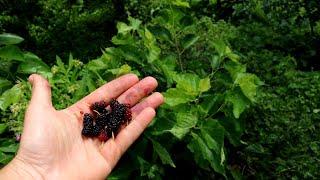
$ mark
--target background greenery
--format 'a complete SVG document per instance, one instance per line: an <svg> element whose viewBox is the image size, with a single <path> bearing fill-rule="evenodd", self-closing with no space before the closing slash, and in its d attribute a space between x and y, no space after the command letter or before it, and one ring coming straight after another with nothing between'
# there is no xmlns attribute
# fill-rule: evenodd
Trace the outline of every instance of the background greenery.
<svg viewBox="0 0 320 180"><path fill-rule="evenodd" d="M46 76L53 88L53 102L56 108L61 109L68 106L104 83L116 77L129 72L135 73L142 77L150 74L159 80L159 90L165 94L166 102L158 111L157 117L145 133L128 151L109 178L114 179L143 177L147 178L238 179L247 178L270 179L318 179L320 175L320 134L318 130L320 125L320 72L320 3L316 0L283 1L277 0L247 0L241 1L219 0L123 0L119 1L53 0L1 0L0 5L0 33L12 33L20 36L5 34L0 35L0 56L1 60L0 81L0 118L0 163L4 165L13 157L19 144L15 139L21 133L24 111L30 97L30 85L25 81L28 74L36 72Z"/></svg>

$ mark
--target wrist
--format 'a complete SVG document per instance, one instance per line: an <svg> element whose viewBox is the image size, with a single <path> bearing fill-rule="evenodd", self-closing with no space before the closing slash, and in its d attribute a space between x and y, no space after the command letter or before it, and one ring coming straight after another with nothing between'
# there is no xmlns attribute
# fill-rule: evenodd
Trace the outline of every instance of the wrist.
<svg viewBox="0 0 320 180"><path fill-rule="evenodd" d="M34 166L30 163L24 160L24 159L17 156L13 159L13 160L2 169L1 168L0 175L0 179L44 179L44 177L39 168L38 168Z"/></svg>

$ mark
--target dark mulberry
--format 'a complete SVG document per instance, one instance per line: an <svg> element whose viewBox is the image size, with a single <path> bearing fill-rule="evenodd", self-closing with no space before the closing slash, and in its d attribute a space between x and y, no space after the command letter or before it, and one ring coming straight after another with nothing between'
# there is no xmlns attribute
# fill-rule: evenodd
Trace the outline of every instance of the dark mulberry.
<svg viewBox="0 0 320 180"><path fill-rule="evenodd" d="M101 102L96 102L91 105L90 108L92 111L97 111L99 113L103 113L106 107L106 105L107 105L105 101L99 101Z"/></svg>
<svg viewBox="0 0 320 180"><path fill-rule="evenodd" d="M97 137L101 141L105 141L109 138L113 137L118 133L121 126L123 124L126 122L128 123L132 118L132 114L129 105L119 103L117 100L113 99L110 102L111 111L106 109L106 103L103 101L93 103L90 107L94 114L87 114L89 113L84 114L83 121L83 126L82 135L89 137Z"/></svg>

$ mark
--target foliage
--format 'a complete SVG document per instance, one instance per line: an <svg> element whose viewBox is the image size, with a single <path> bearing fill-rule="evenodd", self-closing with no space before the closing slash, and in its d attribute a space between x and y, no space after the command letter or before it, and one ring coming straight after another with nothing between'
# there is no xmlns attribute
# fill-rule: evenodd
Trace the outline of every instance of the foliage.
<svg viewBox="0 0 320 180"><path fill-rule="evenodd" d="M24 111L30 97L30 87L26 81L26 75L35 72L41 73L49 79L53 89L53 100L56 108L61 109L73 103L102 84L122 74L133 72L141 77L151 75L159 80L159 91L164 93L167 102L158 110L157 117L139 140L122 159L109 179L132 178L139 176L146 178L189 178L202 179L230 177L237 179L242 176L261 179L319 179L319 133L315 130L319 129L319 83L320 5L317 0L302 0L296 1L280 0L248 0L244 1L224 0L170 0L74 1L58 0L18 1L0 1L0 9L4 8L0 15L0 32L12 32L23 36L26 40L21 43L21 38L10 35L14 39L2 40L8 35L0 36L0 51L1 65L0 76L0 95L1 121L6 128L5 137L12 137L21 131ZM1 146L10 146L16 142L10 138L0 139L0 161L6 163L14 153L1 150ZM33 51L48 62L49 66L38 57L19 48ZM87 59L96 58L105 46L102 56L92 60ZM57 56L55 66L52 61L57 53L62 59ZM245 111L253 101L253 105L246 113ZM253 73L262 79L263 84ZM70 52L77 58L71 57Z"/></svg>
<svg viewBox="0 0 320 180"><path fill-rule="evenodd" d="M314 73L310 73L292 72L285 75L283 84L275 90L270 87L266 87L261 95L258 99L259 105L250 112L252 118L256 120L263 118L263 121L253 121L247 124L246 133L249 138L250 145L246 147L241 155L248 163L248 171L253 171L247 174L262 178L267 173L273 178L279 177L300 179L301 178L316 179L320 176L319 171L319 146L319 131L317 130L320 126L319 103L320 102L319 95L320 86L319 81L320 76L318 72ZM269 171L274 172L270 174Z"/></svg>
<svg viewBox="0 0 320 180"><path fill-rule="evenodd" d="M110 44L109 40L116 31L115 27L116 21L124 18L124 14L122 6L119 2L110 0L85 1L81 0L77 1L61 0L41 0L37 1L31 0L6 0L0 2L0 32L9 32L23 35L27 41L23 44L26 49L31 50L35 53L44 58L43 60L48 63L57 55L67 58L70 52L86 61L90 58L95 58L100 54L102 48Z"/></svg>
<svg viewBox="0 0 320 180"><path fill-rule="evenodd" d="M164 8L158 11L158 15L153 18L151 22L144 24L139 20L129 17L127 23L120 22L117 24L118 34L112 38L112 43L116 46L106 48L101 57L84 64L70 56L68 63L64 63L58 56L55 64L51 69L46 69L40 72L48 78L53 89L53 102L56 108L60 109L66 107L107 81L115 77L132 71L143 76L152 75L159 79L160 90L164 91L166 102L159 110L158 115L154 122L129 153L128 157L139 164L125 169L126 172L138 173L149 178L158 178L166 176L165 172L172 171L173 175L178 176L204 177L208 175L215 176L230 176L229 168L226 163L229 153L224 144L227 139L235 146L241 144L240 139L243 129L239 126L241 115L255 99L257 88L261 83L255 75L246 72L246 67L238 62L240 57L233 52L224 36L217 35L225 23L221 22L215 24L208 18L198 19L188 15L186 4L175 3L169 4L172 8ZM30 95L30 86L23 81L5 92L1 96L5 105L2 109L2 120L8 124L10 129L17 133L21 132L24 111ZM197 173L191 171L183 174L173 171L172 168L181 169L187 162L192 167L200 167ZM110 178L117 178L122 170L120 166L127 167L120 163L119 167ZM30 66L23 66L26 73L39 72ZM175 153L188 153L190 157L186 161L184 156L171 156ZM8 102L7 97L13 95L21 97ZM205 32L209 32L212 36L206 36ZM144 154L151 154L151 157L145 157Z"/></svg>

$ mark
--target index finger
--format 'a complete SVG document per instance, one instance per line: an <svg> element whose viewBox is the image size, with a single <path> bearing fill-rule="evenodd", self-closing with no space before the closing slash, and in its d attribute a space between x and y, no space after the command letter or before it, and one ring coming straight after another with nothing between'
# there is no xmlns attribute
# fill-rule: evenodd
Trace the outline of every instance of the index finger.
<svg viewBox="0 0 320 180"><path fill-rule="evenodd" d="M138 77L134 74L128 74L120 77L114 80L113 80L97 89L79 101L68 108L68 110L73 111L71 112L84 111L86 112L89 111L89 105L95 102L101 101L103 100L107 102L108 102L113 98L115 98L122 94L125 91L135 84L139 81Z"/></svg>

